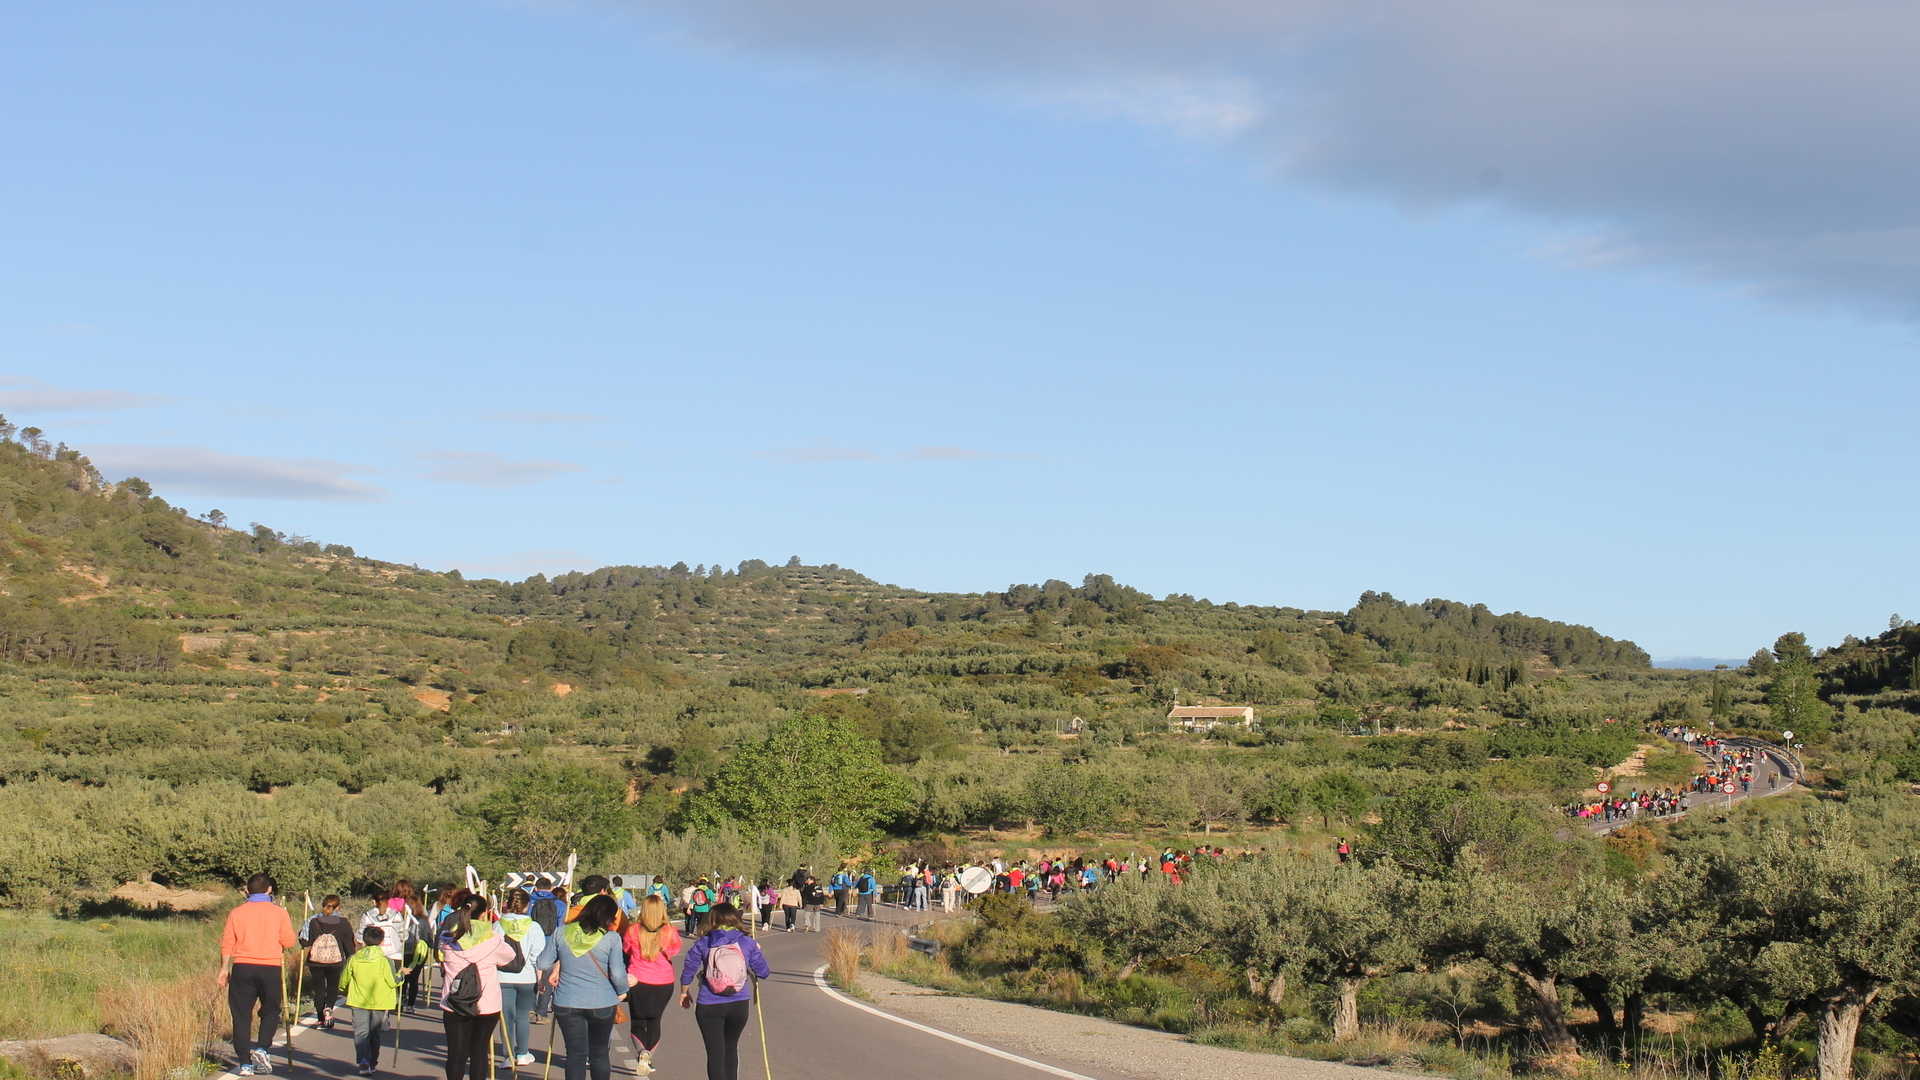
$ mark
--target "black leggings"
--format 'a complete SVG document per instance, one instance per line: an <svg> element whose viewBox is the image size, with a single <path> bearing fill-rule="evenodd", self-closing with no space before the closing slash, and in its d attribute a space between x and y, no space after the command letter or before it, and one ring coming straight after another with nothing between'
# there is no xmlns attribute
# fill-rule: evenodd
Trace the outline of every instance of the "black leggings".
<svg viewBox="0 0 1920 1080"><path fill-rule="evenodd" d="M747 1022L750 1006L747 1000L723 1004L699 1004L695 1010L695 1020L701 1032L706 1051L708 1080L738 1080L738 1042Z"/></svg>
<svg viewBox="0 0 1920 1080"><path fill-rule="evenodd" d="M324 1018L333 1008L339 994L340 979L345 964L309 964L306 968L317 1016Z"/></svg>
<svg viewBox="0 0 1920 1080"><path fill-rule="evenodd" d="M446 1044L445 1076L449 1080L484 1080L488 1073L490 1039L500 1017L499 1013L476 1016L463 1016L442 1010Z"/></svg>
<svg viewBox="0 0 1920 1080"><path fill-rule="evenodd" d="M630 1024L632 1036L644 1050L650 1051L659 1045L662 1037L662 1019L672 1000L674 987L671 983L658 985L639 983L631 987L627 998L630 1014Z"/></svg>
<svg viewBox="0 0 1920 1080"><path fill-rule="evenodd" d="M270 1049L283 1005L282 969L277 965L261 965L235 962L232 966L228 987L228 1002L231 1013L234 1049L244 1065L251 1049ZM254 1029L254 1011L258 1005L258 1041L250 1042L248 1037Z"/></svg>

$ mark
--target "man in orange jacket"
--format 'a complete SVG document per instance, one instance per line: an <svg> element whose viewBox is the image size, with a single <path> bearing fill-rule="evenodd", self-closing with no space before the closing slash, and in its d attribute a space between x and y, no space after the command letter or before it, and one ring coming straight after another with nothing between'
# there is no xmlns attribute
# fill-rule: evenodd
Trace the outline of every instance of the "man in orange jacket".
<svg viewBox="0 0 1920 1080"><path fill-rule="evenodd" d="M271 1072L269 1052L282 1007L282 962L284 951L299 944L287 911L273 900L275 881L262 872L247 880L247 900L229 912L220 940L222 966L217 983L226 989L232 1018L233 1042L239 1063L235 1073L243 1078ZM257 1040L252 1040L256 1005L259 1011Z"/></svg>

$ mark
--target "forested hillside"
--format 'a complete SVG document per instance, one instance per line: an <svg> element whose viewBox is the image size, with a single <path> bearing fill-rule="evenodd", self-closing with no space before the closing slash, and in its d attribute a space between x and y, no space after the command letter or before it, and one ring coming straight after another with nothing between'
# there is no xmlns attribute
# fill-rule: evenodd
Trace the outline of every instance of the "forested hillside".
<svg viewBox="0 0 1920 1080"><path fill-rule="evenodd" d="M935 594L882 584L842 567L748 561L737 566L612 567L516 582L483 581L362 558L350 548L176 507L135 478L109 486L75 449L0 427L0 812L34 824L0 842L0 857L43 868L0 883L16 901L55 881L184 880L239 872L261 835L335 837L332 847L292 839L303 877L334 882L527 854L488 814L524 791L597 792L616 817L599 847L619 849L670 829L737 829L805 843L821 827L844 842L958 842L996 828L1175 836L1224 828L1329 828L1417 781L1492 787L1540 806L1572 797L1633 753L1643 720L1713 715L1724 724L1767 722L1763 677L1740 672L1710 687L1700 676L1652 671L1640 648L1581 627L1439 599L1413 605L1370 591L1345 613L1151 596L1098 574L977 594ZM1174 702L1252 704L1261 726L1207 737L1169 734L1164 716ZM742 811L754 761L814 760L820 786ZM784 812L827 793L859 815ZM1686 768L1655 756L1651 775ZM99 821L78 833L51 821Z"/></svg>

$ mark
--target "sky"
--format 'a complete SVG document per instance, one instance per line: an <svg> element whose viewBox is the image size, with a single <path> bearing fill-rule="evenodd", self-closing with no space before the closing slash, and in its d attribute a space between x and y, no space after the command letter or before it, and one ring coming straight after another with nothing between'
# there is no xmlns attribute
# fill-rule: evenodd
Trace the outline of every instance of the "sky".
<svg viewBox="0 0 1920 1080"><path fill-rule="evenodd" d="M1020 0L901 5L873 0L132 4L107 1L9 12L0 63L0 412L86 452L110 478L140 475L169 501L423 566L505 578L622 563L834 562L910 588L976 591L1098 572L1158 594L1345 610L1363 590L1455 599L1590 625L1664 656L1743 657L1790 629L1826 645L1920 610L1915 575L1920 191L1920 9L1878 0L1597 0L1570 10L1511 0Z"/></svg>

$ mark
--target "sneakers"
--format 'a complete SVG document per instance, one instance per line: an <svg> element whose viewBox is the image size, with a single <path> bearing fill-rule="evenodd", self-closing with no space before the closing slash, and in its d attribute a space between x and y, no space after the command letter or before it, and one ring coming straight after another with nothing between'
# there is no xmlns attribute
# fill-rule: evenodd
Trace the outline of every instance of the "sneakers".
<svg viewBox="0 0 1920 1080"><path fill-rule="evenodd" d="M236 1076L241 1077L251 1077L255 1076L255 1071L254 1066L250 1063L245 1063L238 1066L234 1071Z"/></svg>
<svg viewBox="0 0 1920 1080"><path fill-rule="evenodd" d="M650 1052L642 1050L636 1064L636 1072L642 1076L650 1075L655 1071L651 1058Z"/></svg>
<svg viewBox="0 0 1920 1080"><path fill-rule="evenodd" d="M515 1066L526 1066L535 1064L537 1060L533 1054L523 1052L514 1059Z"/></svg>
<svg viewBox="0 0 1920 1080"><path fill-rule="evenodd" d="M254 1074L269 1074L273 1071L271 1061L266 1049L256 1048L250 1051L250 1062Z"/></svg>
<svg viewBox="0 0 1920 1080"><path fill-rule="evenodd" d="M375 1075L375 1067L371 1065L363 1064L357 1067L357 1075L364 1077L370 1077Z"/></svg>

